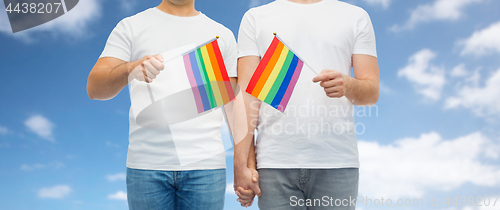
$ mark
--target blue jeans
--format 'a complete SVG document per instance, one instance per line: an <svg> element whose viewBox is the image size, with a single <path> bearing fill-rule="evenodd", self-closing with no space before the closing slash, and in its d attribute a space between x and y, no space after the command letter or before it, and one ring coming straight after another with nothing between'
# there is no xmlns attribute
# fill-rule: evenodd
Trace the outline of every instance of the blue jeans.
<svg viewBox="0 0 500 210"><path fill-rule="evenodd" d="M180 171L168 171L144 170L127 168L127 177L126 175L128 205L130 210L197 210L201 209L212 210L220 210L224 208L224 202L226 183L226 169L204 170Z"/></svg>
<svg viewBox="0 0 500 210"><path fill-rule="evenodd" d="M354 210L357 203L359 175L359 169L355 168L342 168L340 169L259 169L259 185L262 193L258 200L258 205L261 210L309 210L313 209L344 210Z"/></svg>

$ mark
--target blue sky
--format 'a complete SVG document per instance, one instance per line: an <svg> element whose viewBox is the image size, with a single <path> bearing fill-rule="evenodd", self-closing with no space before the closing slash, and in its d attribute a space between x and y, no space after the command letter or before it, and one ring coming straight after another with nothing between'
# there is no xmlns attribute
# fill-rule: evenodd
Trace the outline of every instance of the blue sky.
<svg viewBox="0 0 500 210"><path fill-rule="evenodd" d="M500 196L500 58L500 0L431 0L411 1L389 0L350 0L349 3L363 7L370 14L376 33L382 85L380 100L368 115L369 108L358 108L356 119L360 126L358 138L361 164L360 195L375 199L423 199L425 205L429 197L440 197L440 207L407 207L403 209L500 209L500 198L496 207L466 207L442 204L447 196ZM126 90L110 101L100 102L88 99L85 88L88 74L101 52L110 32L121 19L156 5L161 1L83 0L70 12L54 21L13 35L5 12L0 12L0 57L2 74L0 81L0 193L2 209L126 209L124 173L128 140L128 111L130 104L129 95ZM237 35L239 23L246 9L269 2L262 0L198 0L196 7L208 16L225 25ZM226 195L226 209L239 209L234 196L229 191ZM232 184L232 157L228 155L228 184ZM375 207L362 204L359 209L385 209L390 207Z"/></svg>

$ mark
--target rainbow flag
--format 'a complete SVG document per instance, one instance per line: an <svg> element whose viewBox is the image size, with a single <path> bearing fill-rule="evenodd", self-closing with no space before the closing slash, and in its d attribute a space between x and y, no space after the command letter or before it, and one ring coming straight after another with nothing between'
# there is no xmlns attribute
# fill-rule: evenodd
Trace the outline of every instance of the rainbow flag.
<svg viewBox="0 0 500 210"><path fill-rule="evenodd" d="M235 97L231 83L228 76L222 55L216 38L207 44L197 48L197 49L184 55L183 58L187 75L194 95L198 113L204 112L214 108L228 103L235 99Z"/></svg>
<svg viewBox="0 0 500 210"><path fill-rule="evenodd" d="M258 66L253 75L247 87L246 92L252 95L282 112L284 111L289 101L296 83L301 72L304 62L296 55L280 40L275 36L272 42Z"/></svg>

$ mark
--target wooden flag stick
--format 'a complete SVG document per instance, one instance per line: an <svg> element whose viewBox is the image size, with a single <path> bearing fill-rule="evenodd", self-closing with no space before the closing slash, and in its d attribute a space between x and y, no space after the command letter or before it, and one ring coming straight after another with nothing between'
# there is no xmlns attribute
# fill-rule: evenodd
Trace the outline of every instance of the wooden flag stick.
<svg viewBox="0 0 500 210"><path fill-rule="evenodd" d="M274 35L284 44L289 48L289 50L293 52L299 59L303 61L304 65L308 67L310 69L317 75L318 75L317 71L316 71L307 64L304 59L303 59L295 52L290 48L288 46L290 45L286 45L284 41L278 36L276 32L274 32L273 35Z"/></svg>

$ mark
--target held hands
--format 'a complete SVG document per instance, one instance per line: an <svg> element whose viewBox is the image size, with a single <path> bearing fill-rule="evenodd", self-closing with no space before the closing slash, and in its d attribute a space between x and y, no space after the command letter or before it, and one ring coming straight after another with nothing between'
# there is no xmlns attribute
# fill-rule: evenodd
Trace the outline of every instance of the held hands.
<svg viewBox="0 0 500 210"><path fill-rule="evenodd" d="M248 207L252 205L254 200L255 195L260 196L261 194L260 189L258 185L258 181L259 177L256 169L247 168L242 170L238 170L238 172L235 177L235 184L234 182L235 194L239 197L237 200L241 205L243 207ZM250 175L251 177L251 182L250 179Z"/></svg>
<svg viewBox="0 0 500 210"><path fill-rule="evenodd" d="M319 75L312 79L314 83L320 82L320 86L323 87L325 92L328 97L333 98L340 98L346 95L347 91L346 85L348 82L350 77L346 75L344 75L340 72L336 70L322 70Z"/></svg>
<svg viewBox="0 0 500 210"><path fill-rule="evenodd" d="M137 61L129 63L131 64L132 69L129 73L129 82L133 79L135 79L149 83L151 83L160 73L164 68L163 62L164 62L163 56L160 54L154 56L148 55Z"/></svg>

